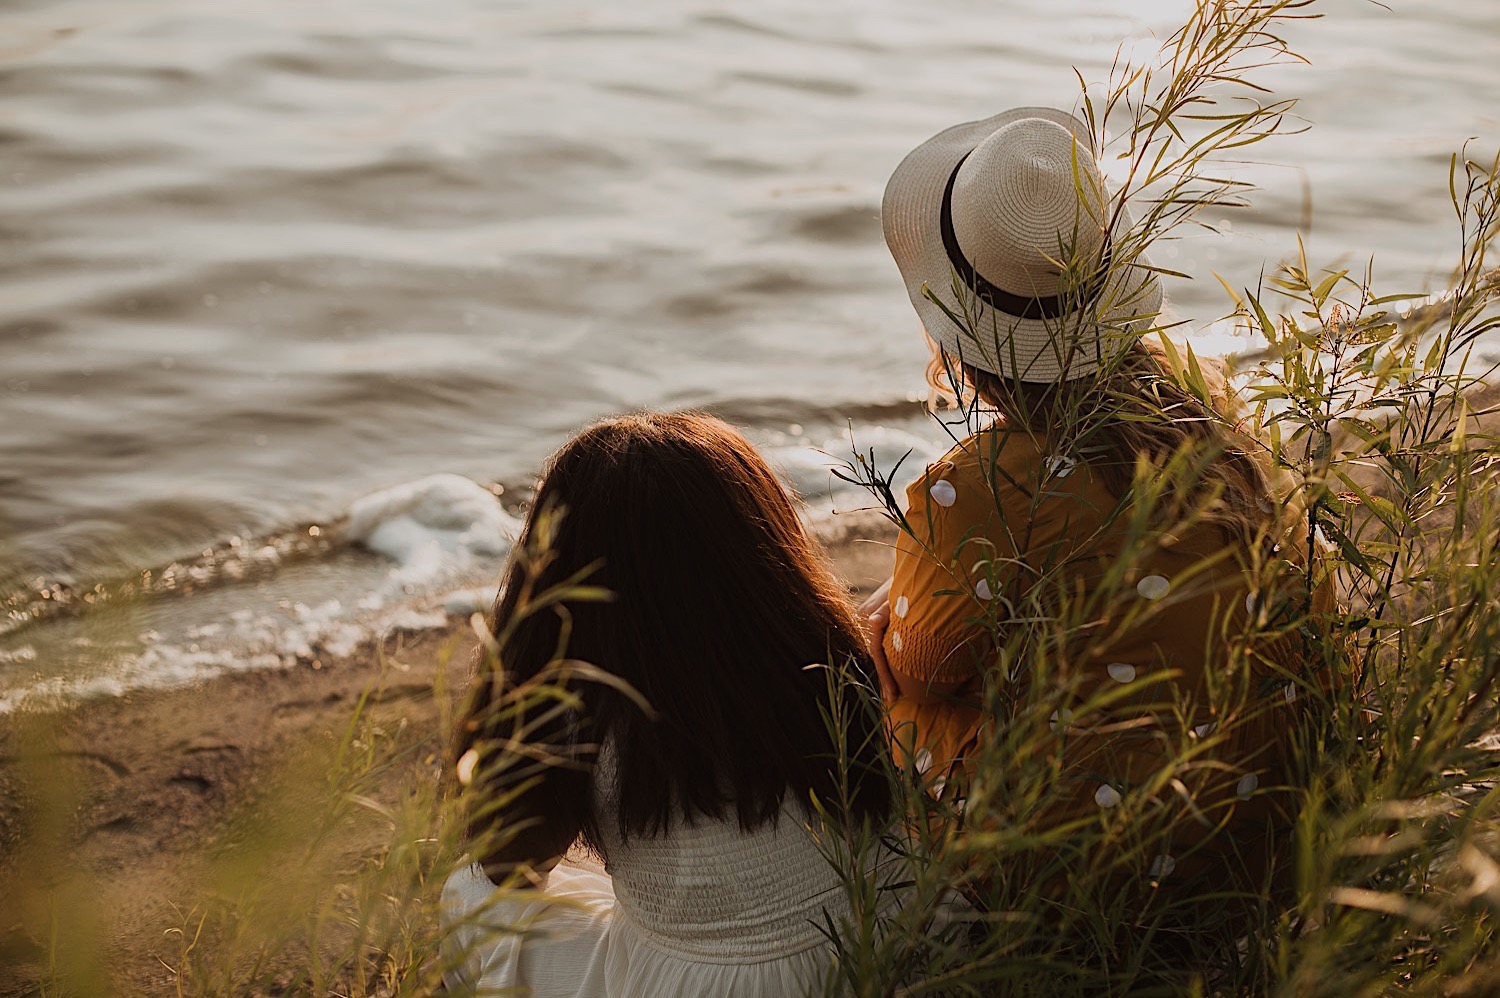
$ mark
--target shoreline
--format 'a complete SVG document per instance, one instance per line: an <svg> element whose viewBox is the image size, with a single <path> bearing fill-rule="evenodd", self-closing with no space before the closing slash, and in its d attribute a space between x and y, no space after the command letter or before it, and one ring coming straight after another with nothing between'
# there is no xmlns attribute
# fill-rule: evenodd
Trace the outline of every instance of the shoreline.
<svg viewBox="0 0 1500 998"><path fill-rule="evenodd" d="M411 749L402 764L385 773L376 797L394 802L414 780L437 779L441 768L440 719L462 693L477 642L461 616L451 616L444 630L394 633L342 657L286 668L224 673L187 686L137 692L11 717L0 731L0 897L20 897L19 883L54 877L60 894L80 885L115 918L97 932L113 989L130 994L175 994L177 983L170 968L184 944L178 934L201 906L212 902L213 884L204 882L199 865L215 850L233 849L236 824L253 815L256 798L268 792L300 751L333 752L360 707L370 722L399 733ZM869 592L889 573L891 527L878 512L856 511L819 517L808 524L857 599ZM40 912L6 907L0 911L0 996L33 994L45 969L47 940L34 938ZM38 802L65 805L69 826L60 836L64 849L40 855L33 841Z"/></svg>
<svg viewBox="0 0 1500 998"><path fill-rule="evenodd" d="M90 588L61 586L40 577L0 596L0 717L58 710L99 698L111 699L210 680L219 673L290 668L348 657L357 649L392 631L423 632L444 627L444 618L488 608L523 507L495 502L502 488L450 474L436 473L366 494L341 514L316 524L301 524L261 537L236 537L192 559L123 572ZM808 484L814 451L781 455L793 463L782 471L788 485L804 496L803 517L813 531L839 532L837 510L868 505L872 498L851 485L825 492ZM927 452L913 446L917 460L933 459L940 451L933 442ZM913 443L904 438L880 441L886 449Z"/></svg>

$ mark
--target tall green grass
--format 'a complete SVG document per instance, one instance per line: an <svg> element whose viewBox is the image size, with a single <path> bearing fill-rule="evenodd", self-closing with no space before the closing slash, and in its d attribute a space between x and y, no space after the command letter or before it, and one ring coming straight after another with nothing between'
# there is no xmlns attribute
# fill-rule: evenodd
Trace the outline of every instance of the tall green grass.
<svg viewBox="0 0 1500 998"><path fill-rule="evenodd" d="M1228 635L1204 666L1216 679L1196 705L1168 692L1127 712L1181 721L1191 710L1249 723L1266 694L1243 681L1257 639L1275 637L1299 652L1281 677L1304 717L1291 731L1295 832L1271 845L1271 866L1254 857L1216 879L1174 886L1156 858L1181 849L1183 828L1209 835L1212 821L1194 813L1189 786L1214 766L1231 730L1164 736L1162 764L1101 818L1047 827L1032 819L1062 799L1068 733L1120 720L1123 694L1073 686L1055 664L1113 618L1118 627L1152 627L1149 607L1119 620L1136 558L1157 543L1162 527L1211 514L1214 492L1185 505L1206 458L1187 449L1137 466L1118 564L1084 594L1064 569L1040 565L991 633L994 651L983 694L988 715L1000 720L971 756L972 777L958 801L949 787L909 798L910 811L936 815L918 826L914 906L934 909L944 889L962 884L975 909L961 946L906 925L849 934L847 962L871 970L852 983L857 994L1284 994L1488 993L1500 985L1493 917L1500 893L1496 813L1500 742L1496 679L1500 672L1496 476L1484 386L1495 370L1476 364L1475 346L1500 326L1500 288L1486 254L1500 226L1500 162L1454 157L1450 183L1461 252L1451 291L1439 302L1400 312L1416 296L1377 290L1373 272L1316 271L1299 252L1262 287L1229 290L1232 314L1267 345L1238 372L1249 426L1280 486L1284 551L1243 566L1260 593L1282 594L1262 611L1252 634ZM1260 89L1257 70L1296 58L1279 33L1288 19L1314 16L1313 3L1203 2L1151 65L1116 65L1101 94L1084 87L1083 113L1106 155L1122 159L1123 193L1148 205L1117 245L1111 266L1147 265L1146 253L1207 207L1242 204L1249 190L1223 162L1284 129L1293 105ZM1171 377L1205 402L1215 390L1204 363L1162 327L1149 335L1165 349ZM857 453L847 471L905 528L894 475ZM975 397L959 398L956 412L938 416L957 440L994 418ZM1098 417L1090 404L1058 413L1057 439L1086 439ZM1338 608L1318 610L1308 594L1322 579L1338 589ZM963 300L932 299L984 341Z"/></svg>

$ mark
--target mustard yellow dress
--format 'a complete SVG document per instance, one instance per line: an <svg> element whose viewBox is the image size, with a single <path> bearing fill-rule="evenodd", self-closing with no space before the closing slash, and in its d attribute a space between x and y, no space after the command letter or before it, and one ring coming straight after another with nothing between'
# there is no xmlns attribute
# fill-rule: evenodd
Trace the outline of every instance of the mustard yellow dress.
<svg viewBox="0 0 1500 998"><path fill-rule="evenodd" d="M1060 698L1049 728L1066 741L1062 779L1042 813L1016 815L1019 822L1048 826L1110 811L1161 773L1165 761L1211 744L1172 792L1187 792L1194 814L1153 866L1158 875L1186 860L1188 872L1228 848L1243 856L1245 843L1201 831L1215 826L1284 827L1290 823L1282 788L1293 715L1329 684L1303 674L1297 642L1283 633L1239 657L1241 699L1208 696L1220 660L1228 671L1229 645L1265 622L1269 598L1255 591L1249 559L1216 523L1199 520L1140 542L1129 512L1083 457L998 423L965 439L909 487L906 527L898 539L883 650L892 669L909 680L958 688L935 703L898 699L890 715L895 750L951 796L972 776L973 755L987 726L1009 722L982 702L985 680L1019 689L1038 678L1027 671L1001 676L992 636L1018 614L1034 614L1048 602L1034 586L1063 599L1085 600L1109 578L1117 595L1062 627L1066 637L1048 655L1045 678ZM1070 708L1092 704L1075 722ZM991 706L1025 698L992 697Z"/></svg>

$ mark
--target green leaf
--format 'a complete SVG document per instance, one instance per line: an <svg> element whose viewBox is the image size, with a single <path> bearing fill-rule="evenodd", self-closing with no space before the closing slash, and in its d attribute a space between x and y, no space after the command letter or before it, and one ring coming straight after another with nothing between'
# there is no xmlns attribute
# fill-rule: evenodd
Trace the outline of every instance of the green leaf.
<svg viewBox="0 0 1500 998"><path fill-rule="evenodd" d="M1188 371L1188 383L1190 388L1199 399L1206 404L1211 400L1207 382L1191 343L1186 344Z"/></svg>
<svg viewBox="0 0 1500 998"><path fill-rule="evenodd" d="M1434 340L1423 361L1423 373L1430 373L1440 369L1446 357L1446 343L1444 337L1438 336Z"/></svg>
<svg viewBox="0 0 1500 998"><path fill-rule="evenodd" d="M1254 403L1277 399L1287 398L1289 394L1287 389L1279 385L1254 385L1247 389L1250 394L1249 401Z"/></svg>
<svg viewBox="0 0 1500 998"><path fill-rule="evenodd" d="M1346 562L1358 568L1368 577L1373 579L1377 577L1374 570L1365 556L1356 544L1344 531L1341 525L1331 521L1320 521L1319 525L1323 528L1325 534L1332 534L1332 539L1339 548Z"/></svg>
<svg viewBox="0 0 1500 998"><path fill-rule="evenodd" d="M1276 329L1274 325L1256 296L1250 295L1247 290L1248 298L1260 325L1263 336L1271 343L1277 343Z"/></svg>
<svg viewBox="0 0 1500 998"><path fill-rule="evenodd" d="M1386 499L1371 494L1362 487L1347 473L1340 471L1337 476L1347 489L1358 497L1361 503L1375 515L1394 533L1400 533L1403 527L1414 527L1414 522L1407 513Z"/></svg>
<svg viewBox="0 0 1500 998"><path fill-rule="evenodd" d="M1180 375L1183 370L1183 362L1175 343L1163 332L1159 337L1162 347L1174 374Z"/></svg>
<svg viewBox="0 0 1500 998"><path fill-rule="evenodd" d="M1371 307L1376 307L1394 302L1422 299L1428 298L1430 295L1419 293L1406 293L1402 294L1394 294L1381 296L1370 299L1366 304Z"/></svg>
<svg viewBox="0 0 1500 998"><path fill-rule="evenodd" d="M616 598L614 593L607 588L599 586L583 585L577 585L565 589L561 594L561 598L568 602L612 602Z"/></svg>
<svg viewBox="0 0 1500 998"><path fill-rule="evenodd" d="M1469 418L1469 405L1467 397L1460 396L1458 400L1459 411L1456 418L1453 436L1449 449L1456 454L1465 450Z"/></svg>
<svg viewBox="0 0 1500 998"><path fill-rule="evenodd" d="M1219 282L1235 305L1236 311L1241 312L1245 311L1245 303L1244 299L1228 282L1224 277L1216 272L1214 272L1215 279Z"/></svg>
<svg viewBox="0 0 1500 998"><path fill-rule="evenodd" d="M1323 303L1340 280L1347 276L1349 270L1345 269L1331 274L1318 284L1316 288L1312 290L1312 297L1315 303L1319 305Z"/></svg>
<svg viewBox="0 0 1500 998"><path fill-rule="evenodd" d="M1369 420L1356 417L1345 417L1339 421L1342 427L1369 445L1376 451L1383 454L1388 453L1390 449L1390 429L1382 427Z"/></svg>

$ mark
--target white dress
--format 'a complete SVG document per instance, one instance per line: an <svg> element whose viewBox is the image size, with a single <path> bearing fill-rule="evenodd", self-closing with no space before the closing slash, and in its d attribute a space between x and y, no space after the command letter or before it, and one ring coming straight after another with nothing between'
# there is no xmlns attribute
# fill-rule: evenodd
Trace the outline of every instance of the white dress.
<svg viewBox="0 0 1500 998"><path fill-rule="evenodd" d="M820 927L848 916L846 890L815 842L807 818L789 805L776 823L745 834L734 820L675 823L666 835L619 842L610 802L612 780L596 776L609 871L604 874L564 860L549 873L544 888L524 898L492 899L495 888L477 864L458 869L443 890L445 981L456 993L513 993L542 998L699 998L788 998L818 992L832 962L832 948Z"/></svg>

